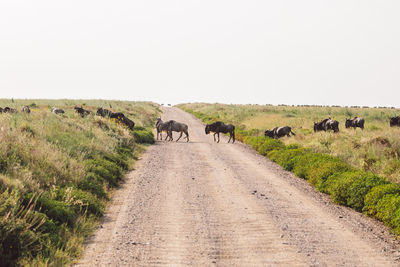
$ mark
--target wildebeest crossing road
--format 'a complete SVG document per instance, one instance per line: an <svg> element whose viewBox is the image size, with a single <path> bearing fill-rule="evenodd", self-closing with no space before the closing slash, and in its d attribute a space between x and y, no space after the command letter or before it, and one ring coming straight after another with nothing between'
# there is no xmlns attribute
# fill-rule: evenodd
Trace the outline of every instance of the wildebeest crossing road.
<svg viewBox="0 0 400 267"><path fill-rule="evenodd" d="M222 137L219 144L214 143L213 137L204 133L204 125L192 116L176 108L163 108L163 119L184 122L189 126L190 142L169 142L161 141L150 147L137 164L136 170L130 173L124 186L115 194L113 202L107 212L103 223L96 234L89 242L85 255L78 265L91 266L297 266L398 266L398 245L379 223L349 209L330 204L327 197L317 192L304 181L287 172L241 143L227 144L227 137Z"/></svg>

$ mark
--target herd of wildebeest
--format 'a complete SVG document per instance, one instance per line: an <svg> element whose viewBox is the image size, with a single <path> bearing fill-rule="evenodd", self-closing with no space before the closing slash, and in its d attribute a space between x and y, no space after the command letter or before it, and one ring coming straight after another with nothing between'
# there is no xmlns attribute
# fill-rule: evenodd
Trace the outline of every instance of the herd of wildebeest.
<svg viewBox="0 0 400 267"><path fill-rule="evenodd" d="M117 122L125 125L130 129L132 130L135 124L134 122L127 117L121 112L113 112L107 109L101 108L103 107L98 107L97 110L96 115L113 119ZM75 106L74 108L75 112L79 114L82 118L92 113L92 111L87 110L81 107ZM0 107L0 113L15 113L19 112L15 109L9 107L5 107L4 109ZM64 114L65 112L63 109L54 107L51 111L52 113L57 114ZM27 106L23 106L21 109L22 112L27 113L31 113L31 109Z"/></svg>
<svg viewBox="0 0 400 267"><path fill-rule="evenodd" d="M179 123L173 120L164 123L159 117L156 124L157 140L162 137L162 131L167 133L165 140L173 141L172 132L175 131L182 133L176 141L178 141L181 137L184 132L188 143L189 140L188 127L185 123ZM214 141L219 143L220 139L219 133L229 133L230 137L228 143L231 141L235 142L235 126L231 124L225 124L220 121L211 124L207 124L205 128L205 134L213 133L214 137ZM323 131L328 131L330 130L336 133L339 132L339 122L329 117L319 122L314 122L314 132ZM264 135L273 138L282 138L280 137L295 135L290 126L284 126L280 127L276 127L271 130L265 130ZM357 116L353 118L346 119L345 124L345 128L360 128L364 130L365 119ZM400 126L400 116L390 118L390 127ZM217 134L218 139L215 138Z"/></svg>
<svg viewBox="0 0 400 267"><path fill-rule="evenodd" d="M178 122L174 120L170 120L166 122L162 122L161 118L157 118L156 126L157 136L157 140L162 138L162 131L167 133L165 140L173 141L173 137L172 132L174 131L180 133L180 135L176 141L179 141L184 132L186 141L189 142L188 124ZM220 121L211 124L207 124L205 128L205 133L208 134L213 133L214 141L219 143L220 139L220 133L229 133L230 137L228 143L232 140L233 144L235 141L235 126L231 124L226 124ZM135 124L133 121L128 118L121 112L113 112L109 110L98 106L96 115L109 118L125 125L132 130ZM339 122L329 117L319 122L314 122L314 132L331 130L336 133L339 132ZM265 130L264 136L274 138L280 138L286 136L290 137L290 134L295 135L290 126L285 126L281 127L276 127L271 130ZM362 118L357 116L353 118L346 119L345 124L345 128L359 128L364 129L365 120ZM93 112L81 107L75 106L74 109L81 117L85 117ZM391 117L389 122L391 127L398 126L400 127L400 116ZM0 113L17 113L17 110L9 107L1 108L0 106ZM66 112L62 109L54 107L51 112L55 114L62 114ZM30 113L31 111L28 106L22 106L21 111L25 113ZM216 140L216 134L218 138Z"/></svg>

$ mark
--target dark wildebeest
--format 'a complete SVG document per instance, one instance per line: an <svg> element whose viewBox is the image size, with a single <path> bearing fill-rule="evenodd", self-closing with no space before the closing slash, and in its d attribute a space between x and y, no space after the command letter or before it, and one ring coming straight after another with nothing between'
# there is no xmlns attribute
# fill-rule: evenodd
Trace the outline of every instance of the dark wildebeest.
<svg viewBox="0 0 400 267"><path fill-rule="evenodd" d="M355 130L358 127L362 129L362 130L364 129L364 125L365 121L363 118L359 117L355 117L352 119L346 119L346 123L345 124L346 128L353 127Z"/></svg>
<svg viewBox="0 0 400 267"><path fill-rule="evenodd" d="M207 124L205 128L205 133L208 134L211 132L215 133L214 134L214 142L216 141L215 136L216 135L218 136L218 140L217 142L218 144L220 140L220 136L219 133L229 133L230 135L228 142L229 143L232 138L234 144L235 140L235 126L231 124L227 124L227 125L220 121L218 121L216 122L211 124Z"/></svg>
<svg viewBox="0 0 400 267"><path fill-rule="evenodd" d="M131 130L133 130L135 123L124 115L123 113L119 112L115 113L112 113L110 116L110 118L115 119L120 122L124 124Z"/></svg>
<svg viewBox="0 0 400 267"><path fill-rule="evenodd" d="M111 116L113 112L107 109L104 109L100 107L98 107L96 114L96 115L104 117L111 117Z"/></svg>
<svg viewBox="0 0 400 267"><path fill-rule="evenodd" d="M57 114L63 114L66 112L62 109L54 107L51 112Z"/></svg>
<svg viewBox="0 0 400 267"><path fill-rule="evenodd" d="M168 122L164 122L160 119L162 118L157 118L156 126L157 134L157 141L160 135L160 139L162 140L162 132L166 132L167 134L165 140L169 137L171 141L171 137L169 135L168 128L169 125Z"/></svg>
<svg viewBox="0 0 400 267"><path fill-rule="evenodd" d="M9 107L5 107L3 110L4 113L17 113L17 110Z"/></svg>
<svg viewBox="0 0 400 267"><path fill-rule="evenodd" d="M392 127L396 126L400 126L400 116L396 116L398 117L394 117L390 118L390 126Z"/></svg>
<svg viewBox="0 0 400 267"><path fill-rule="evenodd" d="M331 118L328 118L316 123L314 121L314 132L321 131L326 131L326 122Z"/></svg>
<svg viewBox="0 0 400 267"><path fill-rule="evenodd" d="M0 107L0 113L4 112L3 111L3 108Z"/></svg>
<svg viewBox="0 0 400 267"><path fill-rule="evenodd" d="M265 132L265 136L273 138L279 138L285 136L291 137L290 136L291 133L294 137L295 135L295 133L290 129L292 128L288 126L284 126L282 127L277 127L272 130L266 130Z"/></svg>
<svg viewBox="0 0 400 267"><path fill-rule="evenodd" d="M186 136L184 137L188 140L186 141L189 142L189 138L188 127L186 124L177 122L173 120L171 120L167 122L167 133L170 138L170 141L173 141L172 132L172 131L179 132L180 132L180 136L176 141L177 143L182 136L184 132Z"/></svg>
<svg viewBox="0 0 400 267"><path fill-rule="evenodd" d="M329 119L328 119L325 124L326 130L332 130L336 133L339 132L339 122L335 120Z"/></svg>
<svg viewBox="0 0 400 267"><path fill-rule="evenodd" d="M29 113L31 112L30 108L27 106L23 106L22 108L22 112Z"/></svg>
<svg viewBox="0 0 400 267"><path fill-rule="evenodd" d="M74 109L76 110L74 111L81 115L81 117L85 117L85 116L90 114L91 112L82 108L82 107L75 106Z"/></svg>

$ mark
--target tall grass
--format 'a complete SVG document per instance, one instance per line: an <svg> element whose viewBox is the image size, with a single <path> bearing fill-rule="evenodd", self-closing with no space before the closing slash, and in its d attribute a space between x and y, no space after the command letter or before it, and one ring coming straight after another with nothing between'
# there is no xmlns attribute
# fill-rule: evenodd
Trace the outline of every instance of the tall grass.
<svg viewBox="0 0 400 267"><path fill-rule="evenodd" d="M32 113L28 114L20 112L16 114L0 114L0 253L1 257L0 266L26 265L45 266L59 266L68 264L81 253L83 240L89 235L103 214L105 206L109 198L109 192L123 180L124 173L128 171L135 157L143 149L139 143L153 143L154 139L151 130L160 111L157 105L147 102L56 100L0 100L0 107L9 106L18 110L24 105L30 105ZM133 131L108 119L92 115L83 118L73 112L74 105L82 105L86 108L95 112L97 106L123 112L137 124ZM52 114L50 111L53 106L65 109L66 113L61 115Z"/></svg>

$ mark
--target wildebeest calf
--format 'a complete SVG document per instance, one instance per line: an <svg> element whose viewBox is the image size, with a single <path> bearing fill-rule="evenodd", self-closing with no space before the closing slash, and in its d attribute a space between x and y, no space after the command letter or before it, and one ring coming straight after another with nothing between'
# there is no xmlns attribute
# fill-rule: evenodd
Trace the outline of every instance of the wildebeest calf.
<svg viewBox="0 0 400 267"><path fill-rule="evenodd" d="M288 126L285 126L281 127L277 127L271 130L266 130L265 132L265 136L273 138L279 138L285 136L290 137L290 135L291 133L294 137L295 135L295 133L290 129L292 128Z"/></svg>
<svg viewBox="0 0 400 267"><path fill-rule="evenodd" d="M208 134L211 132L215 133L214 134L214 142L216 141L215 136L216 135L218 136L218 140L217 142L218 144L220 140L220 136L219 133L229 133L230 135L228 142L229 143L232 138L234 144L235 140L235 126L231 124L224 124L223 122L219 121L216 122L211 124L207 124L205 128L205 133Z"/></svg>

